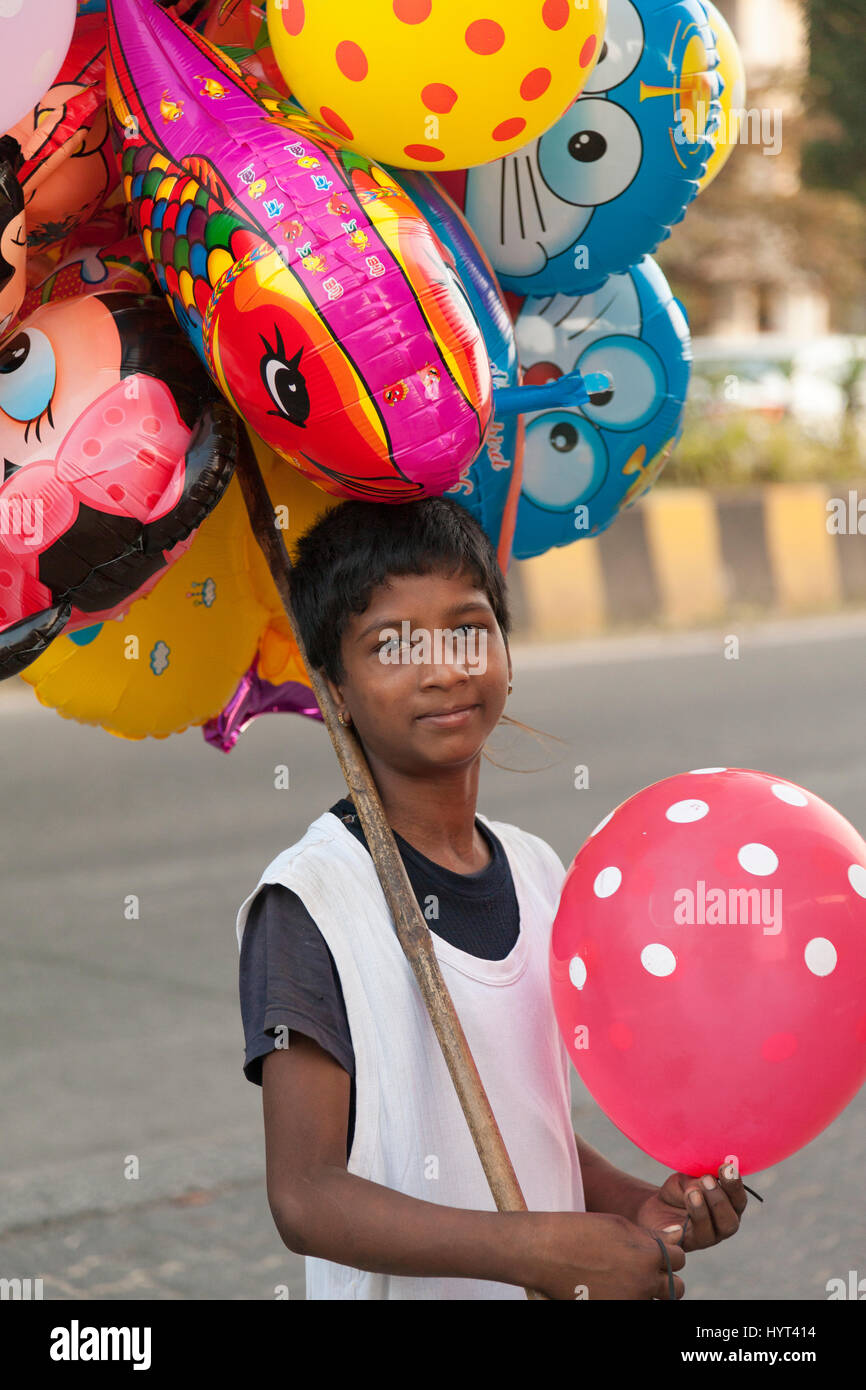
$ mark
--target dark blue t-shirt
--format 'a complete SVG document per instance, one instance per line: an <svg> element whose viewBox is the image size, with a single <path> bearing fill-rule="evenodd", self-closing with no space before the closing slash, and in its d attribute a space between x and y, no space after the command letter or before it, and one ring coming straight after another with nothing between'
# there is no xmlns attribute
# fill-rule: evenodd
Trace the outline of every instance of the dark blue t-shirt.
<svg viewBox="0 0 866 1390"><path fill-rule="evenodd" d="M242 940L239 967L239 994L245 1038L244 1074L252 1082L262 1085L262 1058L276 1047L275 1029L282 1026L310 1037L344 1068L351 1078L347 1147L348 1160L354 1132L355 1104L355 1059L342 990L334 959L320 931L297 895L282 884L263 885L251 905ZM395 832L395 839L411 884L431 932L461 950L484 960L504 959L514 947L519 935L519 910L509 864L500 840L477 819L476 824L492 852L489 864L475 874L461 874L434 863ZM351 801L344 798L330 808L365 847L367 842Z"/></svg>

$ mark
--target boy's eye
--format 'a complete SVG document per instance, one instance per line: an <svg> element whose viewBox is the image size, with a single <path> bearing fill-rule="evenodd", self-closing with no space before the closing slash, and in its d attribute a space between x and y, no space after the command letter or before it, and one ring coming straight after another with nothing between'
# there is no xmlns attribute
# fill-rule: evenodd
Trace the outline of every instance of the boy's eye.
<svg viewBox="0 0 866 1390"><path fill-rule="evenodd" d="M414 651L414 646L412 640L396 637L392 637L375 643L371 649L372 654L380 657L384 654L395 656L402 651ZM489 625L485 620L470 620L455 626L453 632L477 630L486 631ZM430 634L435 641L435 633ZM416 644L419 639L416 633Z"/></svg>

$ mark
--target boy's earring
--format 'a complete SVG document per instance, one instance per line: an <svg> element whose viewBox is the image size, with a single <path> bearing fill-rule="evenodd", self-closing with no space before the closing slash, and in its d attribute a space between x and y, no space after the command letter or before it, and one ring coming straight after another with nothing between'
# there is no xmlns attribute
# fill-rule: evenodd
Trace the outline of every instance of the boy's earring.
<svg viewBox="0 0 866 1390"><path fill-rule="evenodd" d="M338 716L338 721L342 726L347 727L350 721L350 720L346 718L342 712L339 712L337 718Z"/></svg>
<svg viewBox="0 0 866 1390"><path fill-rule="evenodd" d="M513 686L512 682L509 682L507 690L508 695L512 694Z"/></svg>

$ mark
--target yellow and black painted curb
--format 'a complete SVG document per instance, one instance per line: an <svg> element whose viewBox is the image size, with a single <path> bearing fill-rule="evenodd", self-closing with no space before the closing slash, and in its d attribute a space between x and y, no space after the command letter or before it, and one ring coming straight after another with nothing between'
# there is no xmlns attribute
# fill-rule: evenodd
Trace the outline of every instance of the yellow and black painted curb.
<svg viewBox="0 0 866 1390"><path fill-rule="evenodd" d="M770 484L752 491L712 492L697 488L658 488L624 513L600 537L584 539L531 560L512 563L508 575L517 635L545 640L599 634L613 627L648 623L680 628L710 622L745 608L795 614L866 602L866 483L858 492L853 484ZM863 513L858 530L858 501Z"/></svg>

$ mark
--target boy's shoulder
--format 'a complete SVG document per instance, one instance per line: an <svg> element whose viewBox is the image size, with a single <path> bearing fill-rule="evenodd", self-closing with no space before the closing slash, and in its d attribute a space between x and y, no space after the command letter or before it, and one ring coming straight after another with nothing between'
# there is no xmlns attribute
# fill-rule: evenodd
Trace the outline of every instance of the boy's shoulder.
<svg viewBox="0 0 866 1390"><path fill-rule="evenodd" d="M332 810L327 810L317 817L298 840L278 853L263 872L262 878L305 855L312 857L318 850L325 849L336 841L348 845L360 845L356 837L351 834ZM522 850L542 860L561 880L567 871L557 853L549 843L541 837L510 822L496 820L479 811L476 815L509 850Z"/></svg>
<svg viewBox="0 0 866 1390"><path fill-rule="evenodd" d="M349 856L345 866L355 882L364 865L365 850L358 856L357 841L335 815L328 810L315 819L299 839L279 852L263 869L255 886L240 905L236 919L236 929L239 948L241 943L249 910L260 889L278 882L295 889L297 882L311 875L320 882L325 876L332 881L340 874L340 859Z"/></svg>
<svg viewBox="0 0 866 1390"><path fill-rule="evenodd" d="M512 823L494 820L479 812L478 817L500 840L507 849L520 850L541 863L550 876L558 891L566 875L565 866L552 846L541 837Z"/></svg>
<svg viewBox="0 0 866 1390"><path fill-rule="evenodd" d="M329 810L324 812L308 825L307 829L299 839L279 852L263 871L262 878L278 872L283 868L303 857L312 857L319 851L327 848L337 841L344 843L355 840L341 823L338 817Z"/></svg>
<svg viewBox="0 0 866 1390"><path fill-rule="evenodd" d="M298 840L278 853L263 870L258 885L284 880L291 870L307 864L314 871L333 872L339 859L348 856L347 867L356 874L361 862L373 868L368 852L333 812L329 809L317 817ZM541 837L512 823L495 820L477 811L478 817L500 841L510 858L519 857L530 873L537 871L544 873L558 894L566 874L566 869L553 847Z"/></svg>

